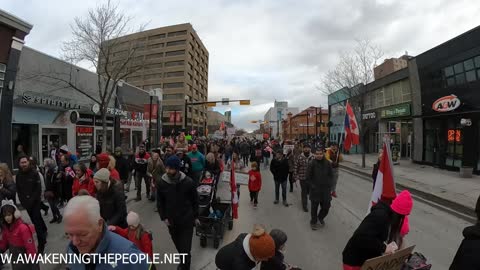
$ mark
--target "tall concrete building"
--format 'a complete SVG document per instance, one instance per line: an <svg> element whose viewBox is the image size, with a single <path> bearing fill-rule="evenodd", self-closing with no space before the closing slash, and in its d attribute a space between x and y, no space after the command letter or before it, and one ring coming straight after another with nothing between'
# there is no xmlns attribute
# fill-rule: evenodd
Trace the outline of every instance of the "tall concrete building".
<svg viewBox="0 0 480 270"><path fill-rule="evenodd" d="M299 113L299 108L288 107L288 102L284 101L275 101L274 106L270 108L264 116L265 125L264 127L269 134L273 138L280 138L282 135L282 120L287 119L289 113L292 113L294 115Z"/></svg>
<svg viewBox="0 0 480 270"><path fill-rule="evenodd" d="M185 98L190 102L202 102L207 101L208 93L208 81L209 53L190 23L186 23L149 30L125 36L118 39L124 44L137 47L135 61L143 60L143 67L137 72L127 77L126 81L130 84L147 90L159 88L163 88L163 112L162 119L164 135L170 135L175 123L177 131L183 127L185 112ZM200 134L204 134L207 116L207 105L188 105L187 110L187 131L196 130ZM113 57L113 61L120 61L126 57L120 50Z"/></svg>

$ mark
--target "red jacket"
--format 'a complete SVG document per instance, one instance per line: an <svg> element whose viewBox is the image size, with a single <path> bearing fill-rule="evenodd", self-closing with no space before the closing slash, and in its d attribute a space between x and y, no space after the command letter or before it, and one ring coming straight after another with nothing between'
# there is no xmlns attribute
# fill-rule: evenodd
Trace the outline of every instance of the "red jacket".
<svg viewBox="0 0 480 270"><path fill-rule="evenodd" d="M94 182L92 178L88 174L84 177L86 178L82 181L80 181L78 177L75 178L73 182L72 189L72 194L74 197L78 195L78 192L82 189L84 189L88 191L91 196L95 196L96 192L96 190Z"/></svg>
<svg viewBox="0 0 480 270"><path fill-rule="evenodd" d="M0 242L0 249L3 253L8 247L11 253L18 253L21 251L18 249L24 249L26 253L32 255L36 254L35 242L33 238L33 232L27 223L26 225L20 217L9 227L3 225L1 234L2 236Z"/></svg>
<svg viewBox="0 0 480 270"><path fill-rule="evenodd" d="M150 236L147 232L143 232L143 233L140 240L137 240L136 235L136 230L131 230L128 228L123 229L123 228L116 226L114 232L134 243L141 251L147 254L152 258L153 258L153 253L152 242Z"/></svg>
<svg viewBox="0 0 480 270"><path fill-rule="evenodd" d="M115 180L118 181L120 181L120 176L118 172L115 168L114 168L110 170L110 177Z"/></svg>
<svg viewBox="0 0 480 270"><path fill-rule="evenodd" d="M260 191L262 184L261 173L258 171L250 170L248 174L249 174L249 181L248 185L249 191L253 192L257 192Z"/></svg>

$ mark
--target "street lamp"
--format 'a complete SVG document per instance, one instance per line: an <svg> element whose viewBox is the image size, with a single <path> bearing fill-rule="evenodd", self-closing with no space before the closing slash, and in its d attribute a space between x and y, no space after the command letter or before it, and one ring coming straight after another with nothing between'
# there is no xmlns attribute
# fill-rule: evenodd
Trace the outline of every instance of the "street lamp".
<svg viewBox="0 0 480 270"><path fill-rule="evenodd" d="M187 129L187 115L188 117L187 113L188 113L187 111L189 96L187 95L186 94L184 100L185 98L184 111L184 129L186 133Z"/></svg>
<svg viewBox="0 0 480 270"><path fill-rule="evenodd" d="M163 97L163 89L161 88L158 88L154 89L156 93L155 93L157 97L157 122L156 137L155 144L157 145L160 140L161 135L162 137L163 123L163 103L162 105Z"/></svg>
<svg viewBox="0 0 480 270"><path fill-rule="evenodd" d="M147 149L150 150L152 145L151 141L152 141L151 131L152 125L152 109L153 97L156 96L156 93L154 89L153 89L149 91L150 100L149 109L149 122L148 139L148 144Z"/></svg>

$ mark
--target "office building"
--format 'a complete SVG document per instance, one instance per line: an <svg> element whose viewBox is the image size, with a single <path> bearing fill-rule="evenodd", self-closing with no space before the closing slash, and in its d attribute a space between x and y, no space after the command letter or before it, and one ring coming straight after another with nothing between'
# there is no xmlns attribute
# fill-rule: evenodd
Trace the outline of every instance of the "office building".
<svg viewBox="0 0 480 270"><path fill-rule="evenodd" d="M282 120L287 118L289 113L291 113L294 115L299 113L299 108L294 108L288 107L288 102L284 101L280 102L281 101L275 101L274 106L270 108L267 112L264 117L265 125L265 129L271 138L279 138L282 134Z"/></svg>

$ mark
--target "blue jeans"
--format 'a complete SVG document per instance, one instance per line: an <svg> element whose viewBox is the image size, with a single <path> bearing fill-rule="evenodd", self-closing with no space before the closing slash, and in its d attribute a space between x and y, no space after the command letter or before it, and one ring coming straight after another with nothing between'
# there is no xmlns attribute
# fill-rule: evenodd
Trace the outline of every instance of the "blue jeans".
<svg viewBox="0 0 480 270"><path fill-rule="evenodd" d="M279 201L279 193L280 185L282 188L282 196L283 202L286 202L286 197L287 181L281 181L283 182L277 181L275 181L275 200L278 201Z"/></svg>

